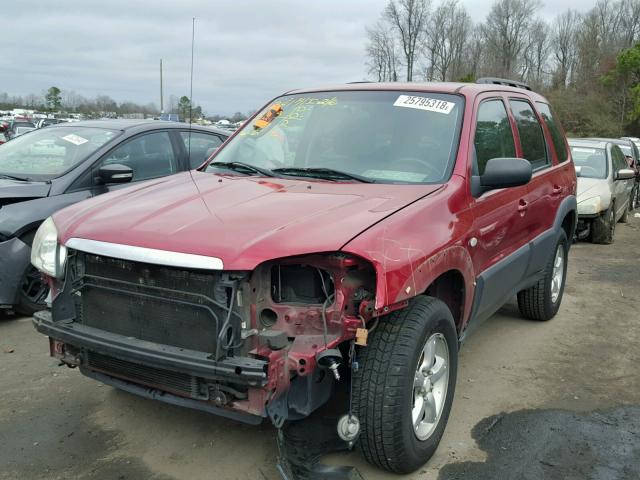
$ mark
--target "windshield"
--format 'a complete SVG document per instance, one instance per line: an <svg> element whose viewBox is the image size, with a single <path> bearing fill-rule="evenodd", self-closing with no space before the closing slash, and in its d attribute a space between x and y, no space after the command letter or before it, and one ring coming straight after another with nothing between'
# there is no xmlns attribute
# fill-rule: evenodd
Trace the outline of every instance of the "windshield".
<svg viewBox="0 0 640 480"><path fill-rule="evenodd" d="M571 146L571 150L574 163L576 167L580 167L580 177L606 179L608 174L607 167L606 154L605 149L584 147Z"/></svg>
<svg viewBox="0 0 640 480"><path fill-rule="evenodd" d="M76 127L53 127L45 129L33 131L26 135L17 137L3 145L0 149L0 175L4 174L24 178L30 178L36 180L47 180L61 175L81 162L103 145L115 137L120 132L98 128Z"/></svg>
<svg viewBox="0 0 640 480"><path fill-rule="evenodd" d="M454 95L424 92L373 91L340 91L290 95L276 99L243 128L213 159L205 171L216 171L224 166L215 163L231 164L237 162L263 169L273 170L278 175L322 176L328 168L344 173L343 179L350 180L347 175L382 183L442 183L449 177L457 150L463 105L462 98ZM325 169L321 172L302 171L298 169Z"/></svg>

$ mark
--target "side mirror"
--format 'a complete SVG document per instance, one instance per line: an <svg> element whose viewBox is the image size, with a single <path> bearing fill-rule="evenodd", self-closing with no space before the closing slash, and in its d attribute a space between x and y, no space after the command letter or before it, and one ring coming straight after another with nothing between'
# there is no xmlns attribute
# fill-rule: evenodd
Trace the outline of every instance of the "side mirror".
<svg viewBox="0 0 640 480"><path fill-rule="evenodd" d="M120 164L108 164L99 168L97 179L101 184L128 183L133 179L133 171L130 167Z"/></svg>
<svg viewBox="0 0 640 480"><path fill-rule="evenodd" d="M527 184L531 180L532 174L532 167L529 161L525 159L513 158L493 158L487 162L483 175L472 177L472 188L474 196L478 197L487 191L497 189L514 187Z"/></svg>
<svg viewBox="0 0 640 480"><path fill-rule="evenodd" d="M574 166L576 175L576 177L580 177L581 175L582 166L576 166L578 165Z"/></svg>
<svg viewBox="0 0 640 480"><path fill-rule="evenodd" d="M629 168L625 168L617 171L615 176L615 180L622 180L631 179L635 177L635 172L633 169Z"/></svg>

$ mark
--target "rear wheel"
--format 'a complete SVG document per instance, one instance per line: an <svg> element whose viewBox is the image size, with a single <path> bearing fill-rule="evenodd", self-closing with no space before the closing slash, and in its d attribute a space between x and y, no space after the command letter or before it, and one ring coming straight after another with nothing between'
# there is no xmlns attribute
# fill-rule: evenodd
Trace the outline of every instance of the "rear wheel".
<svg viewBox="0 0 640 480"><path fill-rule="evenodd" d="M630 206L629 210L632 211L636 210L640 205L640 183L636 182L632 191L632 194L630 198Z"/></svg>
<svg viewBox="0 0 640 480"><path fill-rule="evenodd" d="M600 216L592 221L591 232L592 230L592 242L598 244L609 244L613 243L616 223L615 218L615 207L613 203L609 209Z"/></svg>
<svg viewBox="0 0 640 480"><path fill-rule="evenodd" d="M554 317L559 309L561 302L564 290L566 275L568 252L568 246L566 233L562 231L558 239L554 253L550 258L546 265L543 278L530 288L520 291L517 296L519 310L524 317L534 320L547 321Z"/></svg>
<svg viewBox="0 0 640 480"><path fill-rule="evenodd" d="M434 297L420 296L412 300L408 307L381 319L376 329L369 338L369 345L358 351L360 367L354 374L353 393L354 410L360 421L362 429L359 439L359 446L367 461L378 467L397 473L409 473L419 468L433 455L440 441L448 419L453 399L457 372L458 338L453 318L446 304Z"/></svg>
<svg viewBox="0 0 640 480"><path fill-rule="evenodd" d="M18 303L15 307L15 311L20 314L27 316L31 316L36 312L45 309L46 305L45 301L49 291L48 287L43 280L40 272L32 266L29 266L22 279L19 292Z"/></svg>

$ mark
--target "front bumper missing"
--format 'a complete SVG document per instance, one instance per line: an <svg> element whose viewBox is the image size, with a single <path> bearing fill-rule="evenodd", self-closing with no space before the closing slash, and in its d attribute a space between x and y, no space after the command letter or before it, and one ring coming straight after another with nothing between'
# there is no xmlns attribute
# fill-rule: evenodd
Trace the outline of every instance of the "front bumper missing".
<svg viewBox="0 0 640 480"><path fill-rule="evenodd" d="M257 425L263 418L255 412L246 413L241 410L219 407L202 400L172 394L161 387L156 389L153 385L136 383L126 376L97 371L88 364L88 358L93 354L103 355L121 361L156 369L165 370L214 382L222 382L254 388L263 388L267 383L267 361L246 357L230 357L216 361L207 353L144 341L104 331L68 320L53 321L50 311L41 311L34 315L33 322L37 331L55 340L79 350L77 362L84 374L128 391L147 397L178 405L186 406Z"/></svg>

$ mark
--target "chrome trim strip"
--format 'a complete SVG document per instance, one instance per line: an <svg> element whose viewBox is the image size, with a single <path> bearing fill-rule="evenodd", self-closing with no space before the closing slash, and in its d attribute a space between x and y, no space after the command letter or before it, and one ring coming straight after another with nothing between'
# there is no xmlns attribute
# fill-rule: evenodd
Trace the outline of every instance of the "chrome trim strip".
<svg viewBox="0 0 640 480"><path fill-rule="evenodd" d="M70 238L65 245L69 248L88 253L126 260L159 265L192 269L215 270L223 270L223 261L219 258L207 256L147 248L78 238Z"/></svg>

